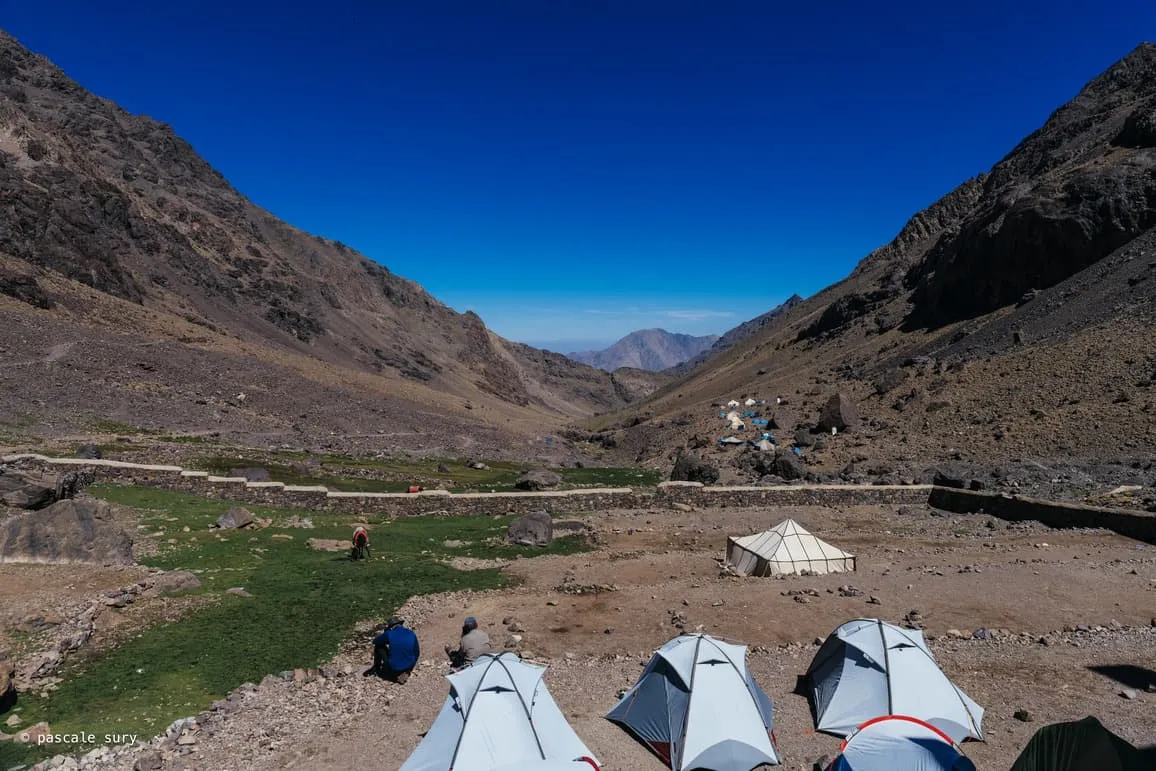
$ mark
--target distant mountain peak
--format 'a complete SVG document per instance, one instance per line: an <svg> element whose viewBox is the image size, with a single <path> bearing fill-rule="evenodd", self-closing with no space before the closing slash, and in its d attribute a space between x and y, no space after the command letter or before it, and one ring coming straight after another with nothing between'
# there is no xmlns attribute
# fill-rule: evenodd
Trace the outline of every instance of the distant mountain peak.
<svg viewBox="0 0 1156 771"><path fill-rule="evenodd" d="M612 371L625 367L654 372L662 371L694 357L710 347L718 339L718 335L694 336L682 333L672 333L660 328L633 331L609 347L600 351L575 352L567 355L572 359L608 371Z"/></svg>

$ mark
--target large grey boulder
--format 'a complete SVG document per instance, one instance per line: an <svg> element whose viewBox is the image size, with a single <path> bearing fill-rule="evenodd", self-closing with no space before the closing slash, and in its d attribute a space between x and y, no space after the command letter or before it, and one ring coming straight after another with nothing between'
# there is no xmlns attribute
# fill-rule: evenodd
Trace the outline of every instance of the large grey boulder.
<svg viewBox="0 0 1156 771"><path fill-rule="evenodd" d="M83 499L57 501L43 510L24 512L7 518L0 525L0 562L66 564L133 565L131 537L115 521L111 507L104 501Z"/></svg>
<svg viewBox="0 0 1156 771"><path fill-rule="evenodd" d="M32 510L43 509L56 501L74 497L87 485L92 483L94 476L92 469L82 469L69 472L55 477L28 471L0 468L0 503L19 509Z"/></svg>
<svg viewBox="0 0 1156 771"><path fill-rule="evenodd" d="M858 424L860 418L855 405L847 393L840 392L831 396L822 409L817 427L821 432L828 433L833 427L838 431L843 431Z"/></svg>
<svg viewBox="0 0 1156 771"><path fill-rule="evenodd" d="M250 482L256 482L260 483L272 481L268 470L260 467L248 467L246 468L234 468L229 471L229 477L243 478Z"/></svg>
<svg viewBox="0 0 1156 771"><path fill-rule="evenodd" d="M101 448L98 445L89 443L80 445L75 452L75 457L83 459L102 459L103 455Z"/></svg>
<svg viewBox="0 0 1156 771"><path fill-rule="evenodd" d="M697 456L688 454L682 454L677 459L670 475L671 481L686 481L699 482L705 485L713 484L719 480L719 469L711 463Z"/></svg>
<svg viewBox="0 0 1156 771"><path fill-rule="evenodd" d="M216 522L217 527L224 529L235 529L245 527L252 524L254 520L252 513L242 507L234 507L229 509L219 516Z"/></svg>
<svg viewBox="0 0 1156 771"><path fill-rule="evenodd" d="M545 546L551 543L553 536L553 526L551 516L546 511L535 511L516 519L509 525L507 539L510 543L529 546Z"/></svg>
<svg viewBox="0 0 1156 771"><path fill-rule="evenodd" d="M553 488L561 484L563 479L558 473L543 469L534 469L525 472L517 478L514 484L517 489L535 491Z"/></svg>
<svg viewBox="0 0 1156 771"><path fill-rule="evenodd" d="M14 664L9 658L6 652L0 651L0 714L8 711L16 703L16 691L14 679L15 669Z"/></svg>
<svg viewBox="0 0 1156 771"><path fill-rule="evenodd" d="M780 451L775 456L772 468L772 473L788 481L805 478L807 472L806 466L802 458L790 451Z"/></svg>

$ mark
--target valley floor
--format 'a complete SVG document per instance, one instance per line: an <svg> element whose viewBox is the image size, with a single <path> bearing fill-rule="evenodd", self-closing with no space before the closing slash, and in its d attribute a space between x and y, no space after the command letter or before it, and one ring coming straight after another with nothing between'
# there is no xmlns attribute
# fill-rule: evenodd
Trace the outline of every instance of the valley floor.
<svg viewBox="0 0 1156 771"><path fill-rule="evenodd" d="M840 739L814 732L806 699L792 693L822 638L847 619L867 616L898 623L917 610L941 666L951 679L985 708L986 742L964 746L979 769L1008 769L1035 730L1048 723L1094 715L1115 732L1141 747L1156 742L1156 695L1145 690L1156 678L1156 548L1102 531L1053 531L1034 524L1011 525L983 516L939 516L924 507L828 509L612 512L588 518L602 543L595 552L512 560L503 570L523 580L516 589L414 597L402 611L424 643L424 661L404 687L361 676L369 651L356 640L314 682L268 682L206 716L187 744L177 747L174 737L157 757L168 769L397 768L415 748L448 693L440 647L455 640L462 616L477 615L498 649L514 641L503 620L525 627L518 648L527 658L549 664L545 682L576 730L610 771L659 769L660 763L603 716L638 675L653 649L679 633L671 618L681 613L687 631L698 628L752 646L748 664L775 703L775 731L788 769L809 769L816 758L836 753ZM726 536L765 528L791 516L814 533L859 556L855 574L783 579L733 578L718 570ZM130 770L140 751L99 766ZM564 588L611 584L611 591L575 595ZM852 584L864 594L844 597L838 588ZM1028 710L1031 723L1013 719L1016 710ZM803 603L787 592L812 589ZM992 632L988 640L969 636L982 628Z"/></svg>

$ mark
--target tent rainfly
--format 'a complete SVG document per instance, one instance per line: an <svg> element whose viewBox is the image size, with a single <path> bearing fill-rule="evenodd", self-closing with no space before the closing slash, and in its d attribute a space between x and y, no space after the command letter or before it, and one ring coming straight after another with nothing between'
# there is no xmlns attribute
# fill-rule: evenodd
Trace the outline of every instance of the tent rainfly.
<svg viewBox="0 0 1156 771"><path fill-rule="evenodd" d="M737 408L741 405L737 400L733 400L728 401L726 405L729 408Z"/></svg>
<svg viewBox="0 0 1156 771"><path fill-rule="evenodd" d="M744 440L733 436L729 436L724 438L720 438L719 443L729 445L738 445L745 444Z"/></svg>
<svg viewBox="0 0 1156 771"><path fill-rule="evenodd" d="M1046 725L1037 731L1017 759L1010 771L1139 771L1156 768L1156 749L1139 750L1107 729L1095 717L1088 717L1083 720Z"/></svg>
<svg viewBox="0 0 1156 771"><path fill-rule="evenodd" d="M741 574L755 576L797 574L806 571L817 574L855 571L855 557L819 539L800 526L794 520L788 519L769 530L749 536L728 538L727 561Z"/></svg>
<svg viewBox="0 0 1156 771"><path fill-rule="evenodd" d="M863 724L843 742L839 754L829 767L827 771L894 771L899 768L908 771L975 771L975 766L947 735L925 722L908 717L895 715L877 718Z"/></svg>
<svg viewBox="0 0 1156 771"><path fill-rule="evenodd" d="M685 634L666 643L656 651L636 683L605 717L627 731L675 771L691 769L712 769L716 771L746 771L765 764L781 763L772 730L772 703L746 667L746 646L726 642L704 634Z"/></svg>
<svg viewBox="0 0 1156 771"><path fill-rule="evenodd" d="M843 624L828 637L814 657L807 672L818 730L845 737L871 718L888 715L903 715L925 721L957 742L969 739L983 740L981 725L984 710L948 679L938 666L920 631L903 629L876 619L857 619Z"/></svg>
<svg viewBox="0 0 1156 771"><path fill-rule="evenodd" d="M540 769L544 771L561 771L565 769L598 769L597 761L568 723L543 682L545 667L526 664L514 653L483 654L468 668L448 676L450 693L431 728L399 771L494 771L498 769Z"/></svg>
<svg viewBox="0 0 1156 771"><path fill-rule="evenodd" d="M750 407L758 405L756 400L752 398L748 398L745 402L745 406Z"/></svg>

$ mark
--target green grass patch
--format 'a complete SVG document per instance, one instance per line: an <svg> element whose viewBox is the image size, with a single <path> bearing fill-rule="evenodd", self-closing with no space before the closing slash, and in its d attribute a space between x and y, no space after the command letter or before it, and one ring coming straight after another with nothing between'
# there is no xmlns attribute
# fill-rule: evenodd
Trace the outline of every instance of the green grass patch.
<svg viewBox="0 0 1156 771"><path fill-rule="evenodd" d="M307 538L348 539L351 534L348 515L251 507L255 516L274 520L270 528L222 532L209 527L221 512L233 504L155 488L96 484L88 490L97 497L137 509L149 531L166 531L158 539L160 552L143 561L150 566L196 572L212 602L179 620L151 627L111 650L93 656L79 656L61 671L65 681L48 698L21 697L24 725L47 719L55 733L135 733L145 737L157 734L176 718L198 713L242 683L259 681L267 674L319 664L333 657L359 620L384 620L411 596L444 591L501 587L506 579L496 570L456 571L442 561L455 556L495 558L576 552L586 547L574 539L562 539L542 550L490 542L504 535L510 517L417 517L375 522L372 531L373 559L351 563L345 553L314 551L305 546ZM83 751L85 747L19 748L4 742L0 747L0 768L62 752ZM278 527L290 515L309 516L314 529ZM247 598L227 594L226 589L240 585L254 596ZM289 534L294 540L274 539L275 534Z"/></svg>
<svg viewBox="0 0 1156 771"><path fill-rule="evenodd" d="M488 462L485 469L469 468L464 459L418 459L359 458L339 455L315 455L311 466L303 462L286 463L284 455L263 456L237 453L207 456L190 461L192 467L218 475L228 474L232 469L258 467L266 469L274 481L297 485L322 485L334 490L354 492L404 492L413 484L429 486L444 485L452 492L508 492L516 490L514 484L525 464L511 461ZM560 468L564 488L589 487L656 486L660 480L659 473L648 469L610 467ZM441 466L449 471L438 471Z"/></svg>
<svg viewBox="0 0 1156 771"><path fill-rule="evenodd" d="M99 433L130 435L148 435L157 433L158 432L128 423L109 419L93 419L88 422L88 427L92 430Z"/></svg>

